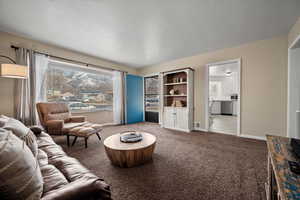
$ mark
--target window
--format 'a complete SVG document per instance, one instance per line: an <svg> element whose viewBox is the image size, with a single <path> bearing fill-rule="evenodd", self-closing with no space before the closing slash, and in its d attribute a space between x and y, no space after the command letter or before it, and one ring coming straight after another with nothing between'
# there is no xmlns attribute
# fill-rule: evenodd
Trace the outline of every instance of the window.
<svg viewBox="0 0 300 200"><path fill-rule="evenodd" d="M91 112L102 111L113 112L113 74L109 71L88 69L80 67L74 67L71 65L58 62L50 62L47 69L45 76L46 97L48 102L66 102L72 112ZM109 119L106 121L112 121L112 113Z"/></svg>
<svg viewBox="0 0 300 200"><path fill-rule="evenodd" d="M154 112L159 112L159 81L158 76L154 76L152 77L145 77L145 111Z"/></svg>

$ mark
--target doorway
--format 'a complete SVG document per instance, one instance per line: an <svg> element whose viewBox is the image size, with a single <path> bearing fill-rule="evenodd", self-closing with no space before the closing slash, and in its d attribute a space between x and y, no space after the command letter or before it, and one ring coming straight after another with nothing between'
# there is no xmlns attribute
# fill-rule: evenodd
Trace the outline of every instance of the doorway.
<svg viewBox="0 0 300 200"><path fill-rule="evenodd" d="M215 63L211 63L206 66L206 95L205 99L206 109L206 129L211 132L223 133L225 134L240 135L240 89L241 81L240 77L241 69L240 59L239 59Z"/></svg>
<svg viewBox="0 0 300 200"><path fill-rule="evenodd" d="M157 75L153 75L155 76L150 76L144 77L144 108L145 114L144 112L145 120L147 122L159 123L159 101L160 97L159 76Z"/></svg>
<svg viewBox="0 0 300 200"><path fill-rule="evenodd" d="M296 39L291 45L288 50L288 93L287 126L287 133L288 137L296 138L300 139L300 78L299 80L300 72L300 35Z"/></svg>

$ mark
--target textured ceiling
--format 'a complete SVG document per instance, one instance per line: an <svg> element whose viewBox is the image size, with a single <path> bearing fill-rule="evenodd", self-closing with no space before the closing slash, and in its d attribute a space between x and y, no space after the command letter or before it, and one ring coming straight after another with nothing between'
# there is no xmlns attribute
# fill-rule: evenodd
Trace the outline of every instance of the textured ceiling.
<svg viewBox="0 0 300 200"><path fill-rule="evenodd" d="M0 0L0 30L8 32L91 55L108 60L134 67L141 67L179 58L214 50L237 45L248 42L286 34L300 15L300 0L295 0Z"/></svg>

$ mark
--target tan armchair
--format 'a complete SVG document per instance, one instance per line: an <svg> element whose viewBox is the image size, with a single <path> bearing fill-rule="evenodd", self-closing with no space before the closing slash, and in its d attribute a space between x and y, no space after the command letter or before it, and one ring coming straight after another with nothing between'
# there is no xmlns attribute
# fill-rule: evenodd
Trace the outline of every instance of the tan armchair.
<svg viewBox="0 0 300 200"><path fill-rule="evenodd" d="M80 126L86 123L86 118L83 116L71 116L71 114L69 110L68 105L64 103L37 103L37 110L40 120L42 126L43 126L47 133L54 135L64 135L68 134L69 130L75 127Z"/></svg>

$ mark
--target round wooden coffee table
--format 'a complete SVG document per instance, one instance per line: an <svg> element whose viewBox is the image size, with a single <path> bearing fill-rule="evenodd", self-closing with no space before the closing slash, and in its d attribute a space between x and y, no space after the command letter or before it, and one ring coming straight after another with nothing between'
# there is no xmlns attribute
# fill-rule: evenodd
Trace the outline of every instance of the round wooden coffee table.
<svg viewBox="0 0 300 200"><path fill-rule="evenodd" d="M152 155L155 147L156 142L156 138L155 136L148 133L143 132L139 132L143 135L143 140L140 141L135 143L124 143L120 141L120 134L116 134L109 137L104 140L104 145L108 158L111 160L112 164L122 167L131 167L143 164L148 161L152 159Z"/></svg>

